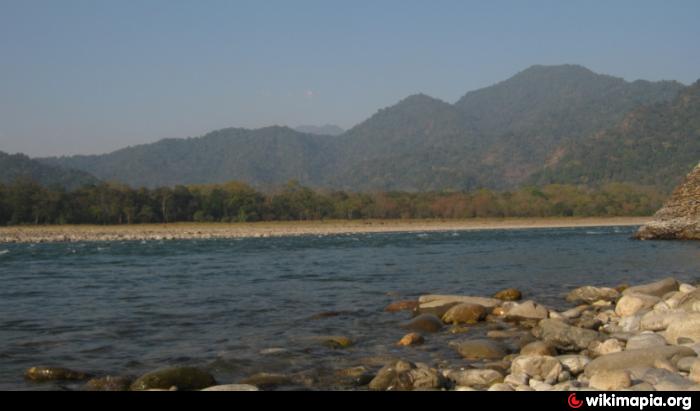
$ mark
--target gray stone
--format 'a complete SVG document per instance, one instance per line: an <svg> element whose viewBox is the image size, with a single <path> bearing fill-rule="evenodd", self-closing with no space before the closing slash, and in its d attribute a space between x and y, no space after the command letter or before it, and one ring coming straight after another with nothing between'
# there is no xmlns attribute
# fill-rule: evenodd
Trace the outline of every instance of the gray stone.
<svg viewBox="0 0 700 411"><path fill-rule="evenodd" d="M539 322L538 326L533 330L533 334L538 338L553 345L558 349L566 351L586 349L592 342L601 339L601 335L597 331L575 327L569 325L559 320L550 319L546 319Z"/></svg>
<svg viewBox="0 0 700 411"><path fill-rule="evenodd" d="M622 292L623 295L628 295L637 293L640 294L644 294L658 297L662 297L666 294L672 291L678 291L679 287L678 281L671 277L654 282L635 286L629 287Z"/></svg>
<svg viewBox="0 0 700 411"><path fill-rule="evenodd" d="M656 347L640 350L631 350L614 353L598 357L586 365L584 372L587 378L600 371L631 369L635 367L654 367L655 362L659 359L665 359L671 361L674 365L679 358L695 355L694 351L688 347L676 346L665 346L661 347Z"/></svg>
<svg viewBox="0 0 700 411"><path fill-rule="evenodd" d="M549 384L557 382L558 376L564 370L559 360L552 356L534 355L526 355L524 356L520 356L514 359L511 365L511 369L512 373L520 373L528 375L530 378L534 378Z"/></svg>
<svg viewBox="0 0 700 411"><path fill-rule="evenodd" d="M666 345L666 340L661 336L657 334L647 332L632 337L628 339L627 344L625 349L628 350L643 349Z"/></svg>
<svg viewBox="0 0 700 411"><path fill-rule="evenodd" d="M616 290L612 288L604 287L583 286L571 291L566 297L566 300L572 302L584 302L590 304L600 300L607 301L614 301L619 297L620 293Z"/></svg>

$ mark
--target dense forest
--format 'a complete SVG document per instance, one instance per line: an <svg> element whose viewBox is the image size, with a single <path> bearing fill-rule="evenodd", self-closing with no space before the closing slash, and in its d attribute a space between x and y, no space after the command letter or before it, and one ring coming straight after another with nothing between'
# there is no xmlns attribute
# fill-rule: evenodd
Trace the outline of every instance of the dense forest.
<svg viewBox="0 0 700 411"><path fill-rule="evenodd" d="M59 186L45 187L30 179L19 179L10 184L0 184L0 225L41 224L113 224L194 222L237 222L285 220L441 218L582 216L618 216L651 215L661 204L665 196L648 187L614 183L595 190L569 185L550 185L539 188L529 187L511 191L497 192L485 189L468 192L354 192L313 190L294 181L268 193L257 191L250 186L239 182L211 185L176 186L172 188L135 189L119 184L99 183L68 191Z"/></svg>

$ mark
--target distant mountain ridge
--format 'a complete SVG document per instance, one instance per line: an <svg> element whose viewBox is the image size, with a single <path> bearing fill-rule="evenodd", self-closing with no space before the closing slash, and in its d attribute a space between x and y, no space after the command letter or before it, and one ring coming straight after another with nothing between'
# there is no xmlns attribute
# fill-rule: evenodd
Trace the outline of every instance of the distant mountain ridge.
<svg viewBox="0 0 700 411"><path fill-rule="evenodd" d="M301 125L293 128L294 130L302 133L318 135L322 135L337 136L342 134L346 131L337 125L327 124L322 126L310 125Z"/></svg>
<svg viewBox="0 0 700 411"><path fill-rule="evenodd" d="M270 127L254 130L234 128L219 130L197 138L162 140L152 144L130 147L107 154L95 156L78 156L40 159L47 164L84 170L104 180L116 180L135 186L154 186L242 180L258 187L275 186L292 179L309 186L353 190L398 190L413 191L474 189L480 187L506 189L546 179L539 174L557 162L558 157L571 152L581 143L586 145L591 136L615 127L635 110L671 102L685 86L675 81L650 82L641 80L629 82L619 78L598 74L576 64L557 66L533 66L500 83L467 93L453 105L423 94L412 95L389 107L381 109L368 119L339 135L320 135L301 132L285 127ZM587 184L595 184L598 180L590 179Z"/></svg>
<svg viewBox="0 0 700 411"><path fill-rule="evenodd" d="M93 184L99 181L95 177L85 172L47 164L34 160L23 154L10 154L0 151L0 183L5 184L11 184L20 179L31 179L45 186L59 186L69 189L73 189L88 184Z"/></svg>

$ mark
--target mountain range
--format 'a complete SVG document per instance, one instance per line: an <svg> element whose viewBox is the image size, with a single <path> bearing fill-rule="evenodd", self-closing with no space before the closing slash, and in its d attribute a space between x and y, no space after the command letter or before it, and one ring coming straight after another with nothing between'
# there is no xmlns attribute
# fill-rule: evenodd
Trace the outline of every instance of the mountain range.
<svg viewBox="0 0 700 411"><path fill-rule="evenodd" d="M314 187L353 190L468 190L478 188L508 189L528 184L565 183L596 185L616 181L658 186L670 190L700 159L698 132L699 84L687 86L674 81L626 81L620 78L599 74L577 65L538 66L531 67L500 83L467 93L453 104L422 94L411 95L392 106L381 109L365 121L342 133L318 132L319 128L298 130L276 126L253 130L237 128L218 130L196 138L162 140L155 143L129 147L102 155L58 157L37 159L41 164L86 172L104 180L115 180L137 187L221 182L238 179L261 188L273 187L290 180Z"/></svg>

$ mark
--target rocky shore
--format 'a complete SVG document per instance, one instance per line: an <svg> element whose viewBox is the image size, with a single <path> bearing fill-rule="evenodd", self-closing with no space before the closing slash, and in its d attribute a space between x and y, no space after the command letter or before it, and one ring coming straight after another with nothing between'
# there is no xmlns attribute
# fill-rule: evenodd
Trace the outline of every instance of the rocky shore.
<svg viewBox="0 0 700 411"><path fill-rule="evenodd" d="M566 309L555 310L531 300L515 289L505 289L491 297L455 295L425 295L416 300L395 301L383 309L396 318L396 326L405 330L406 335L395 343L403 355L380 363L359 363L354 367L335 370L333 384L302 375L261 372L236 381L217 381L207 370L193 367L178 367L156 370L136 378L91 373L54 367L32 367L26 371L25 378L32 383L51 381L79 381L84 390L177 390L252 391L298 386L309 389L399 390L520 391L633 390L637 391L700 390L700 289L694 285L667 278L655 282L632 286L599 287L585 286L571 290L566 297ZM411 361L412 351L443 333L460 335L448 345L460 360L430 364ZM353 350L356 342L346 336L315 336L314 342L337 350ZM470 329L487 329L485 338L471 337Z"/></svg>
<svg viewBox="0 0 700 411"><path fill-rule="evenodd" d="M107 226L73 225L0 227L0 243L33 243L99 241L148 241L271 237L309 235L321 235L371 233L455 231L472 230L583 227L624 226L637 226L648 222L649 217L611 217L607 218L529 218L450 220L364 220L285 222L235 223L199 223L143 224Z"/></svg>
<svg viewBox="0 0 700 411"><path fill-rule="evenodd" d="M635 236L641 240L662 239L700 240L700 163L686 178L684 182L675 190L670 198L656 214L650 222L641 227Z"/></svg>

